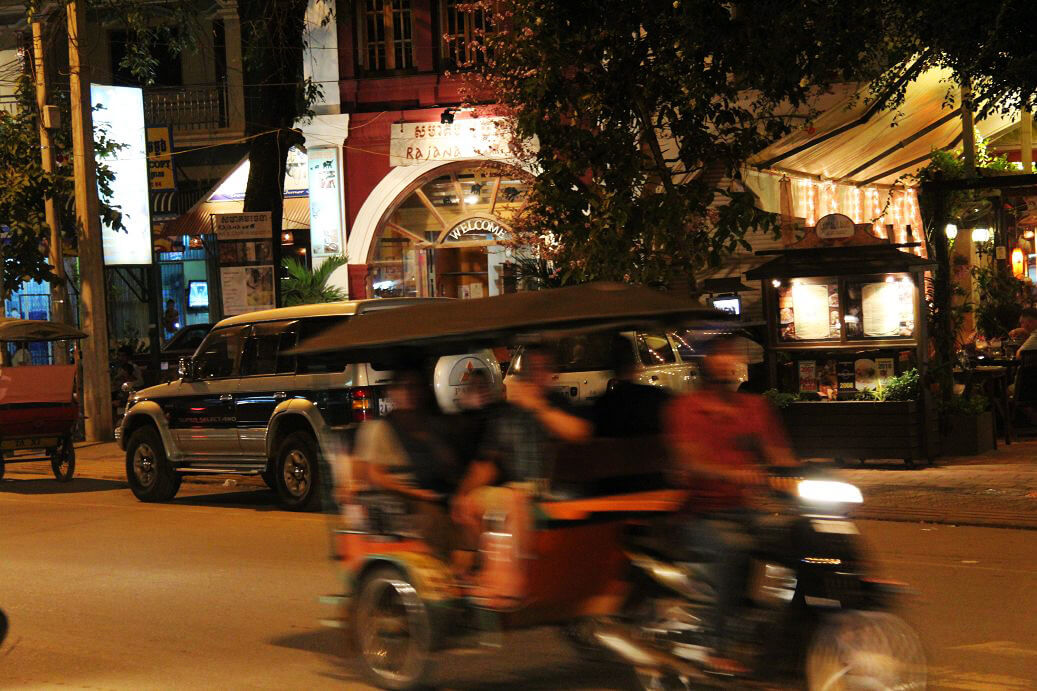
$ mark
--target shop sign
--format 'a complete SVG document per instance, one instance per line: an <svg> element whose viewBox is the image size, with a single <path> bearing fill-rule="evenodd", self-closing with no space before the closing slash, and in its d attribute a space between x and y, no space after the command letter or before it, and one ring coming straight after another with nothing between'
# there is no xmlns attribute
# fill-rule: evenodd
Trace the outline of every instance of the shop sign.
<svg viewBox="0 0 1037 691"><path fill-rule="evenodd" d="M481 217L465 219L456 225L446 234L446 241L458 241L463 239L467 234L489 234L501 241L505 241L509 238L510 234L509 230L493 219Z"/></svg>
<svg viewBox="0 0 1037 691"><path fill-rule="evenodd" d="M402 123L391 127L390 166L416 165L429 161L448 161L478 158L509 158L509 145L510 135L506 117L460 119L450 124L429 122L419 123Z"/></svg>
<svg viewBox="0 0 1037 691"><path fill-rule="evenodd" d="M102 222L102 244L105 265L149 265L152 261L152 247L146 130L144 119L142 90L138 88L90 84L90 102L96 111L94 115L95 132L104 132L111 142L122 146L115 155L96 155L97 162L106 166L112 175L109 205L120 209L123 229L116 229Z"/></svg>
<svg viewBox="0 0 1037 691"><path fill-rule="evenodd" d="M830 214L818 219L816 226L816 233L819 239L840 239L853 237L855 233L855 224L851 218L842 214Z"/></svg>
<svg viewBox="0 0 1037 691"><path fill-rule="evenodd" d="M342 201L338 157L338 149L327 148L308 151L308 174L310 221L311 257L322 257L341 254L342 245L342 222L341 205Z"/></svg>
<svg viewBox="0 0 1037 691"><path fill-rule="evenodd" d="M266 211L262 212L213 214L215 232L220 241L262 238L270 238L272 233L272 221L271 212Z"/></svg>
<svg viewBox="0 0 1037 691"><path fill-rule="evenodd" d="M149 186L151 190L174 190L176 186L173 164L172 149L172 131L170 127L148 127L146 131L147 143Z"/></svg>

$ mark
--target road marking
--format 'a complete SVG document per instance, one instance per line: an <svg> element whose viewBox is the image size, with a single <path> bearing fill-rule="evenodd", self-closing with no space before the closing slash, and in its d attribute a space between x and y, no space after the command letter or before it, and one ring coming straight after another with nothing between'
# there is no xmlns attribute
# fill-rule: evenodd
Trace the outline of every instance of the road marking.
<svg viewBox="0 0 1037 691"><path fill-rule="evenodd" d="M923 566L930 566L948 568L1024 574L1028 576L1035 576L1037 573L1032 569L1016 569L1005 567L998 567L982 566L975 564L951 563L943 563L937 562L908 560L887 555L883 555L878 561L890 568L899 567L900 565Z"/></svg>

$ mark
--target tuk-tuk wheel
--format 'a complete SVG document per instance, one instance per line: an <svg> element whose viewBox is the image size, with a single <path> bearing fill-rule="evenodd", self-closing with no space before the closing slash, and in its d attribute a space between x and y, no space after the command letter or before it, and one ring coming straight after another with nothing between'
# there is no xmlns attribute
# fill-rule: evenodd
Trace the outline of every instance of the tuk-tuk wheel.
<svg viewBox="0 0 1037 691"><path fill-rule="evenodd" d="M146 426L138 429L131 435L127 444L126 463L127 481L133 493L139 500L149 502L161 502L171 500L179 490L182 478L171 466L165 454L161 439L154 427Z"/></svg>
<svg viewBox="0 0 1037 691"><path fill-rule="evenodd" d="M60 482L68 482L72 479L75 469L75 449L71 437L65 437L51 455L51 465L54 476Z"/></svg>
<svg viewBox="0 0 1037 691"><path fill-rule="evenodd" d="M420 688L426 673L432 641L431 624L426 606L414 587L400 571L392 567L379 567L363 578L359 586L351 619L354 642L365 675L375 686L396 691Z"/></svg>

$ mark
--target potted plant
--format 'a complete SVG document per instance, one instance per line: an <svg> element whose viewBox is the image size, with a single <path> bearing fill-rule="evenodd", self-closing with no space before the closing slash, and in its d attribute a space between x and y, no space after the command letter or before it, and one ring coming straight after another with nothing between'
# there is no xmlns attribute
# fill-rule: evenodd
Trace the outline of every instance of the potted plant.
<svg viewBox="0 0 1037 691"><path fill-rule="evenodd" d="M856 401L810 402L792 395L769 391L766 395L779 409L793 444L800 456L807 458L834 458L838 462L848 459L902 459L910 465L919 460L931 462L937 451L936 417L928 412L932 406L922 406L922 393L918 371L913 369L889 380L874 392L864 392Z"/></svg>
<svg viewBox="0 0 1037 691"><path fill-rule="evenodd" d="M946 455L974 455L988 451L994 448L996 430L993 413L990 409L989 402L985 396L974 395L969 398L956 395L940 406L941 426L941 454Z"/></svg>

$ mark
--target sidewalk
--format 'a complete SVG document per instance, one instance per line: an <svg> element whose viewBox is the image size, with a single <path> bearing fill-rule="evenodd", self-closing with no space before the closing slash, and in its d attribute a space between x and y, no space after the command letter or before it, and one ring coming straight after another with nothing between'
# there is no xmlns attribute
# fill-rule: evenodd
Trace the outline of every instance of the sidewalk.
<svg viewBox="0 0 1037 691"><path fill-rule="evenodd" d="M935 467L906 468L899 462L883 463L877 462L840 469L824 464L835 476L859 486L866 502L853 512L855 517L865 519L925 522L1037 529L1037 440L1025 440L975 457L951 457L939 459ZM125 482L124 454L115 443L84 443L77 445L76 476ZM223 485L229 481L238 486L264 488L261 478L233 476L229 477L189 476L184 482L202 485ZM5 477L50 475L49 463L8 464Z"/></svg>

